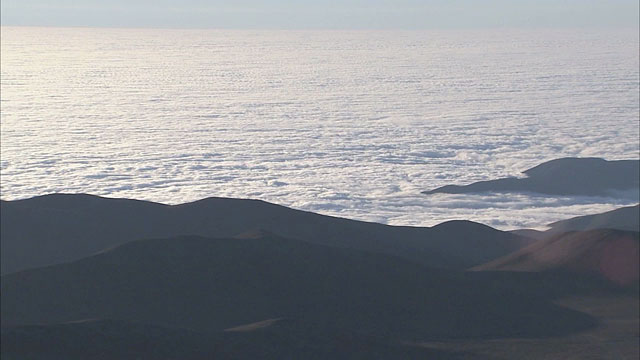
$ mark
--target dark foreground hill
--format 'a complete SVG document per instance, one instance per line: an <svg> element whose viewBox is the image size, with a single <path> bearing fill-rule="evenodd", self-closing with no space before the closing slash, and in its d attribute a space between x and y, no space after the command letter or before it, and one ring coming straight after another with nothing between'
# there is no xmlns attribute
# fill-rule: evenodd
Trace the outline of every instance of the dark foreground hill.
<svg viewBox="0 0 640 360"><path fill-rule="evenodd" d="M447 193L453 194L491 192L529 192L552 195L576 195L599 196L610 195L612 191L638 190L640 183L640 160L629 160L609 161L598 158L562 158L549 161L524 171L526 178L505 178L487 181L482 181L463 186L457 185L448 185L428 191L423 192L424 194Z"/></svg>
<svg viewBox="0 0 640 360"><path fill-rule="evenodd" d="M457 341L439 342L427 342L422 344L427 348L453 351L473 354L465 359L480 359L484 358L506 360L514 359L579 360L603 360L636 359L640 358L640 348L638 340L640 335L639 314L640 306L636 292L636 296L614 296L604 295L571 297L556 301L562 305L589 314L598 320L599 325L591 330L560 337L536 339L498 339L490 341L479 339L470 339ZM440 359L435 355L433 359Z"/></svg>
<svg viewBox="0 0 640 360"><path fill-rule="evenodd" d="M14 273L2 277L1 321L3 327L61 323L86 319L108 319L137 322L173 328L186 328L201 332L216 332L246 324L281 318L313 324L314 331L380 337L395 341L435 339L556 336L586 329L596 325L592 317L554 305L544 296L512 291L508 285L495 286L488 280L466 274L438 271L394 257L355 250L330 247L261 234L250 238L218 239L195 237L135 241L75 262Z"/></svg>
<svg viewBox="0 0 640 360"><path fill-rule="evenodd" d="M282 320L249 330L208 333L113 320L91 320L60 324L24 326L12 328L4 328L2 332L2 359L59 360L91 360L95 359L144 360L235 360L272 359L276 360L311 359L395 359L436 359L451 360L467 358L457 352L421 348L379 338L358 336L354 334L328 333L319 333L313 330L312 324L302 324L289 320Z"/></svg>
<svg viewBox="0 0 640 360"><path fill-rule="evenodd" d="M539 272L546 271L563 271L576 274L595 275L622 286L637 286L640 271L639 264L640 233L636 232L606 229L579 232L571 232L555 235L537 242L514 253L474 268L474 270Z"/></svg>
<svg viewBox="0 0 640 360"><path fill-rule="evenodd" d="M435 267L462 269L483 263L516 250L529 242L522 237L468 221L453 221L430 228L388 226L321 215L292 209L261 201L220 198L210 198L190 203L172 206L144 201L105 198L88 195L54 194L16 201L1 201L1 268L3 274L21 270L75 260L132 240L188 235L197 235L211 237L231 237L249 230L262 229L290 238L300 239L314 243L359 249L398 256Z"/></svg>

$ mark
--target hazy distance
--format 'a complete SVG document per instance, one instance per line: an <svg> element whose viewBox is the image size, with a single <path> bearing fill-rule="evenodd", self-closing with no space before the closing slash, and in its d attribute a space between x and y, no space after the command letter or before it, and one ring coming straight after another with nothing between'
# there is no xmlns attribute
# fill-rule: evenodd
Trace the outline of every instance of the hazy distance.
<svg viewBox="0 0 640 360"><path fill-rule="evenodd" d="M539 0L512 1L502 0L473 1L469 0L398 0L394 1L386 0L331 0L320 2L305 0L277 0L267 1L247 0L230 2L221 0L115 0L111 1L87 0L3 0L1 6L1 25L47 26L146 27L175 28L227 28L310 29L430 29L520 27L637 27L639 23L639 3L634 0L569 0L565 1Z"/></svg>

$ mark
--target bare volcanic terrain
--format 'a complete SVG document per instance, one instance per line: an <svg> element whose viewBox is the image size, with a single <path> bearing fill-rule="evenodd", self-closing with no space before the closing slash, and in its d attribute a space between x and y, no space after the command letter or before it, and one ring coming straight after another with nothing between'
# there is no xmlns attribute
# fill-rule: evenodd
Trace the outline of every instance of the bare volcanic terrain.
<svg viewBox="0 0 640 360"><path fill-rule="evenodd" d="M2 257L7 248L31 265L29 254L46 266L10 272L1 277L2 359L258 359L426 359L590 358L633 357L637 352L638 232L606 229L561 233L535 241L466 221L447 222L431 228L395 227L316 215L259 201L212 198L193 203L174 206L124 199L109 199L86 195L53 195L2 203ZM633 223L627 207L585 223L603 225ZM184 235L165 237L166 233L193 233L234 234L223 237ZM291 239L272 232L273 228L299 237Z"/></svg>
<svg viewBox="0 0 640 360"><path fill-rule="evenodd" d="M449 271L435 270L395 257L352 249L337 248L286 239L273 235L259 233L241 238L217 239L190 236L177 238L134 241L78 261L14 273L2 277L1 321L4 327L43 324L52 324L89 319L113 319L207 332L222 330L271 319L289 319L313 324L317 331L350 333L394 339L399 341L456 338L527 337L556 336L595 327L592 317L551 304L548 298L513 291L507 286L491 286L492 280Z"/></svg>
<svg viewBox="0 0 640 360"><path fill-rule="evenodd" d="M446 351L413 346L381 338L335 332L331 333L314 330L313 324L306 324L291 320L284 320L251 330L241 331L225 331L209 333L114 320L89 320L58 324L24 326L2 329L2 357L8 359L53 360L76 360L108 359L131 360L242 360L265 359L291 360L300 359L334 359L338 360L359 359L391 359L398 360L425 359L460 360L469 358L466 354L453 350Z"/></svg>
<svg viewBox="0 0 640 360"><path fill-rule="evenodd" d="M484 225L467 221L452 221L429 228L390 226L327 216L292 209L262 201L221 198L209 198L194 202L173 206L137 200L104 198L90 195L53 194L24 200L1 202L1 269L4 274L26 269L72 261L129 241L147 238L160 238L184 235L197 235L209 237L231 237L247 231L261 229L289 238L304 240L313 243L364 250L397 256L434 267L462 269L481 264L514 251L528 244L530 240L510 233L497 230Z"/></svg>
<svg viewBox="0 0 640 360"><path fill-rule="evenodd" d="M605 229L562 233L539 241L514 253L474 268L474 270L497 271L525 271L529 272L552 271L565 271L573 273L595 275L621 286L637 285L639 274L639 254L640 232Z"/></svg>
<svg viewBox="0 0 640 360"><path fill-rule="evenodd" d="M527 176L523 178L505 178L494 180L476 182L468 185L448 185L424 192L424 194L447 193L454 194L492 192L528 192L552 195L576 195L599 196L609 195L614 191L638 191L640 184L640 160L627 160L609 161L599 158L560 158L543 163L523 172Z"/></svg>

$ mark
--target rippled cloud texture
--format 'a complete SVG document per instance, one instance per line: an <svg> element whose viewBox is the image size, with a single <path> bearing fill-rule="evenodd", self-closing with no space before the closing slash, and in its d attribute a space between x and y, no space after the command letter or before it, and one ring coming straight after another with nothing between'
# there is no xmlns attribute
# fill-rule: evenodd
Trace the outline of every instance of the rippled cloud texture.
<svg viewBox="0 0 640 360"><path fill-rule="evenodd" d="M638 31L622 30L414 31L230 31L2 28L1 198L14 199L54 192L79 192L178 203L210 196L257 198L305 210L352 218L404 225L432 225L447 219L465 218L504 228L541 225L570 216L602 211L637 202L637 194L606 198L543 198L521 195L480 196L460 195L424 196L419 192L447 184L461 184L518 174L522 171L550 159L566 156L594 156L609 159L637 159L639 154Z"/></svg>

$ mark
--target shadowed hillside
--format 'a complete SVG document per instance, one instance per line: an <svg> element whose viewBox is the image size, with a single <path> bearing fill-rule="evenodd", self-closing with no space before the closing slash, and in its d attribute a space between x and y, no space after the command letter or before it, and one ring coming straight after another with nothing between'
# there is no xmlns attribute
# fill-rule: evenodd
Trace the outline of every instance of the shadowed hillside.
<svg viewBox="0 0 640 360"><path fill-rule="evenodd" d="M464 269L510 253L529 243L526 239L479 224L467 221L455 221L429 228L400 227L343 219L295 210L261 201L220 198L210 198L190 203L172 206L136 200L103 198L89 195L56 194L16 201L1 201L1 265L3 274L25 269L76 260L102 250L133 240L184 235L197 235L211 237L231 237L251 229L262 229L290 238L300 239L314 243L359 249L394 255L435 267Z"/></svg>
<svg viewBox="0 0 640 360"><path fill-rule="evenodd" d="M590 317L553 305L544 298L519 294L461 274L433 270L398 258L356 250L327 247L265 234L242 239L213 239L196 237L135 241L79 261L15 273L2 277L2 326L58 323L96 318L107 318L203 331L217 331L266 320L283 318L315 324L316 330L339 329L345 332L400 340L475 337L527 337L554 336L589 328L595 324Z"/></svg>
<svg viewBox="0 0 640 360"><path fill-rule="evenodd" d="M74 359L210 359L216 355L216 347L207 336L194 331L183 329L176 329L122 321L104 320L86 320L59 324L26 326L11 328L2 328L2 359L49 359L53 360Z"/></svg>
<svg viewBox="0 0 640 360"><path fill-rule="evenodd" d="M448 185L428 191L423 192L424 194L447 193L455 194L466 193L497 192L529 192L552 195L576 195L599 196L608 195L611 191L638 190L640 183L640 160L630 160L608 161L598 158L562 158L546 162L522 172L528 177L522 178L505 178L494 180L476 182L469 185Z"/></svg>
<svg viewBox="0 0 640 360"><path fill-rule="evenodd" d="M137 323L109 320L93 320L59 324L27 326L2 329L2 359L82 360L101 359L197 360L288 359L414 359L434 358L447 360L464 359L458 352L428 349L405 345L380 338L366 337L336 332L319 332L313 330L313 324L303 324L287 320L251 331L203 333L190 330L161 327Z"/></svg>
<svg viewBox="0 0 640 360"><path fill-rule="evenodd" d="M476 359L509 360L514 359L601 360L640 359L640 350L638 339L640 334L639 313L640 306L636 292L636 296L614 296L604 295L571 297L557 301L562 305L588 314L598 319L598 326L590 330L561 337L538 339L500 339L489 341L478 339L472 339L444 342L427 342L423 344L426 348L467 353L473 354L465 359Z"/></svg>

